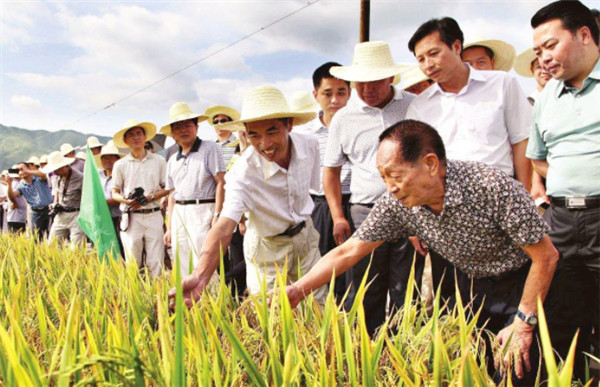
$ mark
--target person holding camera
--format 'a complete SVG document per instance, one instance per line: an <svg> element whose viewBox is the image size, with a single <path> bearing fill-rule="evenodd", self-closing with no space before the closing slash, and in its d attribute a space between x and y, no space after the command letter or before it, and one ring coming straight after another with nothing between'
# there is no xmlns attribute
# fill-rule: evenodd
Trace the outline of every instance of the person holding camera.
<svg viewBox="0 0 600 387"><path fill-rule="evenodd" d="M120 227L121 231L120 235L127 261L135 259L139 268L144 266L142 253L145 248L146 260L145 265L148 269L151 276L156 277L162 273L164 260L163 224L164 220L160 209L159 200L170 192L165 189L166 162L163 157L148 151L144 147L146 142L154 137L156 133L156 127L153 123L134 120L128 120L124 127L113 136L114 145L120 148L130 148L131 153L114 163L112 174L113 186L113 198L121 204L122 215Z"/></svg>
<svg viewBox="0 0 600 387"><path fill-rule="evenodd" d="M48 217L53 217L53 221L49 235L49 241L57 240L62 241L69 238L72 244L75 244L85 240L83 232L79 226L77 220L79 213L81 199L83 179L83 174L78 170L70 166L75 162L75 158L64 157L60 152L54 151L48 157L48 163L42 170L43 173L48 174L53 173L56 177L55 181L56 185L54 202Z"/></svg>

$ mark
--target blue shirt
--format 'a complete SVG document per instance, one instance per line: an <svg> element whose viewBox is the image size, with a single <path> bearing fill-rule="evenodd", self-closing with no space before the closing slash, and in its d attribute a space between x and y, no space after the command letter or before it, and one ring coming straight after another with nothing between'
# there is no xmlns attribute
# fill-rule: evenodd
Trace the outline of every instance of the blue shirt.
<svg viewBox="0 0 600 387"><path fill-rule="evenodd" d="M22 180L17 187L17 191L23 196L32 209L36 210L44 208L53 203L53 198L47 182L36 176L32 176L32 180L31 184L27 183L26 181Z"/></svg>

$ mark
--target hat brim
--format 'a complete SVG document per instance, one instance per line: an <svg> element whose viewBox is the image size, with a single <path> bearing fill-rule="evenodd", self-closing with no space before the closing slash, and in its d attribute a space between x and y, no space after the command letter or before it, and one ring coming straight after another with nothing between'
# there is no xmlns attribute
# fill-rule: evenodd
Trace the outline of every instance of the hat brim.
<svg viewBox="0 0 600 387"><path fill-rule="evenodd" d="M235 109L224 106L213 106L205 109L204 115L207 116L208 122L212 127L216 126L213 123L214 117L220 115L224 115L232 119L232 121L240 120L240 113Z"/></svg>
<svg viewBox="0 0 600 387"><path fill-rule="evenodd" d="M516 57L513 67L515 71L518 74L524 77L532 78L534 76L531 70L531 64L537 57L532 49L528 49Z"/></svg>
<svg viewBox="0 0 600 387"><path fill-rule="evenodd" d="M43 173L49 174L62 167L70 165L77 159L75 158L68 158L63 156L64 158L63 162L56 164L52 164L48 163L46 166L41 169Z"/></svg>
<svg viewBox="0 0 600 387"><path fill-rule="evenodd" d="M466 44L463 48L463 51L472 47L480 46L489 48L494 54L494 70L509 72L512 67L516 56L515 48L510 44L500 40L482 40Z"/></svg>
<svg viewBox="0 0 600 387"><path fill-rule="evenodd" d="M192 114L188 115L182 115L172 120L167 124L161 127L159 133L169 136L171 136L171 125L177 122L179 122L197 118L198 119L198 123L202 122L208 119L209 118L205 115L201 114ZM149 138L148 141L150 140Z"/></svg>
<svg viewBox="0 0 600 387"><path fill-rule="evenodd" d="M303 125L313 120L317 116L317 112L283 112L279 113L275 113L254 117L242 118L239 120L221 124L215 126L215 128L236 131L244 127L244 125L248 123L266 120L276 119L291 118L293 126Z"/></svg>
<svg viewBox="0 0 600 387"><path fill-rule="evenodd" d="M135 127L142 127L145 131L146 137L146 141L152 140L156 134L156 126L149 122L143 122L124 128L117 132L113 137L113 141L115 146L119 148L124 148L126 149L130 147L125 143L124 138L125 133L129 130Z"/></svg>
<svg viewBox="0 0 600 387"><path fill-rule="evenodd" d="M400 75L412 67L411 65L401 64L396 64L393 66L375 68L363 66L337 66L331 67L330 72L334 77L354 83L355 82L371 82L380 80L391 77L395 77L393 83L394 85L399 83L401 78Z"/></svg>

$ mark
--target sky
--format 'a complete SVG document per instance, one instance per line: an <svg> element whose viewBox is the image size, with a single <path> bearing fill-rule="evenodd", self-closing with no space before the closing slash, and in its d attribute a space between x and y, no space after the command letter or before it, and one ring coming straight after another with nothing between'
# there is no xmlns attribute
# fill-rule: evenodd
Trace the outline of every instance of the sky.
<svg viewBox="0 0 600 387"><path fill-rule="evenodd" d="M217 104L230 106L240 110L244 94L256 86L272 84L289 96L300 90L312 91L311 75L315 68L329 60L350 65L354 46L359 40L360 0L250 1L206 1L196 0L174 1L19 1L1 0L0 5L0 123L7 126L49 130L72 129L80 132L112 136L129 118L153 122L159 127L167 123L169 106L178 101L187 102L194 112L202 113L206 107ZM389 43L396 62L416 63L407 46L408 39L421 23L433 17L451 16L458 21L467 41L477 35L510 42L519 53L532 45L531 15L550 1L373 1L371 3L370 40L383 40ZM214 138L214 129L203 123L198 134L204 138ZM528 95L534 88L533 80L521 78L521 84ZM589 8L600 8L600 0L583 1ZM156 82L194 63L190 67L161 82Z"/></svg>

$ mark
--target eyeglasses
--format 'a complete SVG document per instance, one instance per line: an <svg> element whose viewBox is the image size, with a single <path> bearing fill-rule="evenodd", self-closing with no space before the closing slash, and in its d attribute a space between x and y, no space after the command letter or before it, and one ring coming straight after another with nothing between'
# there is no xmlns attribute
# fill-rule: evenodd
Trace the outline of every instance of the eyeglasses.
<svg viewBox="0 0 600 387"><path fill-rule="evenodd" d="M233 121L232 120L228 118L220 118L222 119L217 119L213 120L213 124L216 124L214 125L225 123Z"/></svg>

